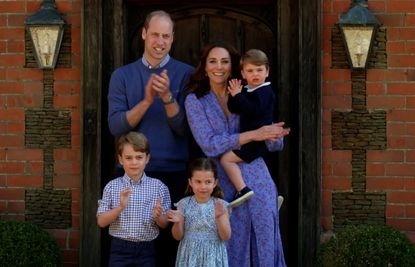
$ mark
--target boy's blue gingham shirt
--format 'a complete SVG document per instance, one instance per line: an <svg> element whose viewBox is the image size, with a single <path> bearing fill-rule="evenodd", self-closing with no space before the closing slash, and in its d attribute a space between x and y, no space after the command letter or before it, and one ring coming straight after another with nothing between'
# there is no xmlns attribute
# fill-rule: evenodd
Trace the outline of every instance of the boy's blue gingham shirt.
<svg viewBox="0 0 415 267"><path fill-rule="evenodd" d="M120 206L120 192L131 185L132 193L130 194L127 207L124 209L116 220L109 225L109 235L126 240L137 242L142 241L150 241L155 239L159 233L159 229L152 214L152 210L155 205L158 198L160 198L163 212L166 212L171 206L170 194L166 185L157 179L146 176L145 172L139 182L136 182L126 175L117 178L109 182L104 189L102 199L98 201L98 205L97 216L114 208Z"/></svg>

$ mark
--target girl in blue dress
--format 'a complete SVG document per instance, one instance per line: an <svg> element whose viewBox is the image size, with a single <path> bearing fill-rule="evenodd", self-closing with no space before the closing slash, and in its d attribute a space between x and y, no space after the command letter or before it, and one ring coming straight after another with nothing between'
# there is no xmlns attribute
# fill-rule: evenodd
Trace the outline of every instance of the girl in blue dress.
<svg viewBox="0 0 415 267"><path fill-rule="evenodd" d="M217 175L217 166L213 160L205 158L200 158L193 161L189 167L190 178L188 180L188 186L186 192L187 197L184 198L177 203L177 210L169 210L167 214L169 221L173 222L172 234L175 239L180 241L176 261L176 267L188 267L192 266L203 267L228 267L228 260L226 248L224 241L231 237L231 230L229 216L228 203L222 199L223 193L218 184Z"/></svg>

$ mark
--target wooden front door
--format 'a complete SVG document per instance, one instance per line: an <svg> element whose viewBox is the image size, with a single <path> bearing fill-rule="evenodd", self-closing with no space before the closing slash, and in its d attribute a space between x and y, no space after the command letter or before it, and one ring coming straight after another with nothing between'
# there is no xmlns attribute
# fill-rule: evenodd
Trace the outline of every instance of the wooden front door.
<svg viewBox="0 0 415 267"><path fill-rule="evenodd" d="M311 266L307 259L312 258L318 239L319 178L318 171L319 156L318 105L319 94L317 46L318 38L315 28L300 31L301 27L316 26L311 21L316 17L319 6L318 2L299 1L294 3L289 0L248 0L194 1L175 1L173 5L169 0L91 0L84 3L85 16L84 71L84 123L86 127L84 131L84 172L82 198L84 203L82 211L84 215L80 226L85 229L81 238L81 262L88 266L97 266L89 252L93 249L101 260L101 266L106 266L109 244L107 234L95 228L96 199L101 197L102 190L106 183L114 177L115 156L113 138L109 132L107 122L107 97L110 75L114 69L135 60L143 54L143 44L141 38L141 29L146 15L153 10L162 9L170 13L175 23L174 43L170 54L175 58L196 66L201 47L213 40L221 39L231 43L241 52L251 48L258 48L266 52L270 60L270 78L277 97L275 120L284 120L292 129L291 137L286 140L286 147L283 153L271 153L266 161L280 192L284 197L286 202L280 212L280 226L287 263L291 266ZM311 139L313 143L303 142ZM307 134L301 129L308 129ZM97 128L94 132L94 122Z"/></svg>

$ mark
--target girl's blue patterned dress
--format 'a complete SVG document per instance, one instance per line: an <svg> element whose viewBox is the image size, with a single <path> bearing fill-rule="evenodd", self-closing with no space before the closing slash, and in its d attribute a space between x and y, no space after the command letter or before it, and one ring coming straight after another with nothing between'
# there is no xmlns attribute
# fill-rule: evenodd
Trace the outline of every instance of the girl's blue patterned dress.
<svg viewBox="0 0 415 267"><path fill-rule="evenodd" d="M228 267L228 261L226 247L224 241L220 239L216 225L215 216L215 201L221 201L224 208L228 207L228 203L223 200L217 198L211 197L209 201L205 203L198 203L193 196L186 197L179 201L177 209L183 213L185 220L185 228L184 235L179 245L176 261L176 267Z"/></svg>

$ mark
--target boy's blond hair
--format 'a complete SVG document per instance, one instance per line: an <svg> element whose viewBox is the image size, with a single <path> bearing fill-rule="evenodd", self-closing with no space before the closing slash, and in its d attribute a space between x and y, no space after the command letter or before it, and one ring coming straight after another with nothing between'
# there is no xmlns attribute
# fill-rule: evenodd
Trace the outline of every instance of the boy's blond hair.
<svg viewBox="0 0 415 267"><path fill-rule="evenodd" d="M118 155L122 155L123 149L125 144L131 144L133 147L134 151L138 151L143 152L147 154L151 153L150 152L149 142L148 141L144 134L137 132L130 132L118 138L117 143L117 151Z"/></svg>
<svg viewBox="0 0 415 267"><path fill-rule="evenodd" d="M242 55L240 62L240 66L242 70L244 64L251 64L259 66L261 65L265 65L268 70L269 66L269 61L267 55L262 51L258 49L251 49L247 51L246 51L244 55Z"/></svg>

